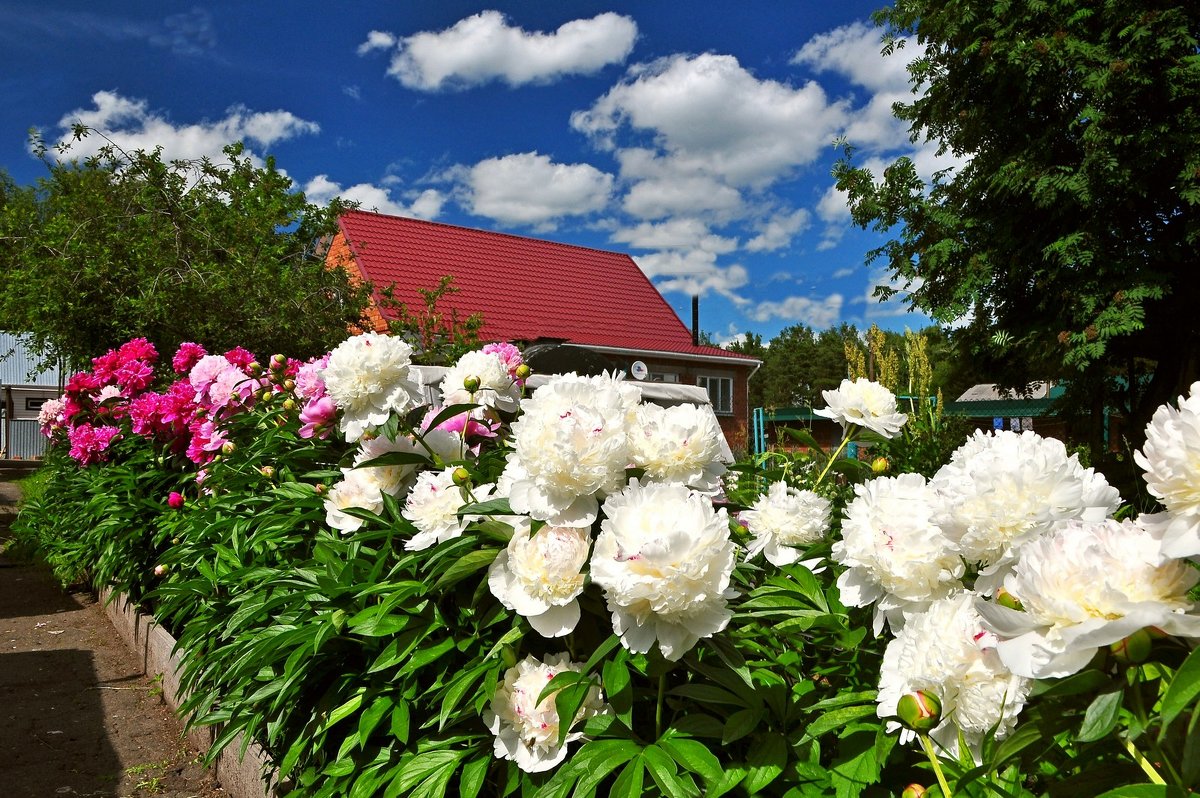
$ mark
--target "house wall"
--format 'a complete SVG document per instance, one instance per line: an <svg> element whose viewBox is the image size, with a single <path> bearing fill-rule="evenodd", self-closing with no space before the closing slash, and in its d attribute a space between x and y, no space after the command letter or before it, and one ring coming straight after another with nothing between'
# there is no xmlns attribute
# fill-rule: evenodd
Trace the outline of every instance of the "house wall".
<svg viewBox="0 0 1200 798"><path fill-rule="evenodd" d="M325 255L326 268L342 268L346 270L352 285L359 286L364 282L364 277L352 253L343 233L339 231L331 241ZM371 327L367 330L352 330L352 332L385 332L389 331L389 326L373 298L366 311Z"/></svg>
<svg viewBox="0 0 1200 798"><path fill-rule="evenodd" d="M680 384L696 385L701 376L707 377L728 378L732 380L732 408L730 413L716 413L723 433L735 456L740 457L747 453L750 408L749 403L748 381L751 368L728 368L718 364L677 359L654 359L643 356L642 360L646 365L651 379L658 374L674 374Z"/></svg>

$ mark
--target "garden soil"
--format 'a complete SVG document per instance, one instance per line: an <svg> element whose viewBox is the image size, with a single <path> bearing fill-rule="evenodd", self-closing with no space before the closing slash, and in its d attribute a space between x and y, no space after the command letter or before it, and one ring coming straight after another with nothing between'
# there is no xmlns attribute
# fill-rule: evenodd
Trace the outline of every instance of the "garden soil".
<svg viewBox="0 0 1200 798"><path fill-rule="evenodd" d="M4 471L0 470L0 794L5 798L48 798L86 796L121 798L228 798L211 773L197 763L198 753L183 737L180 722L163 700L154 680L144 675L91 592L63 591L45 567L17 561L3 552L20 492Z"/></svg>

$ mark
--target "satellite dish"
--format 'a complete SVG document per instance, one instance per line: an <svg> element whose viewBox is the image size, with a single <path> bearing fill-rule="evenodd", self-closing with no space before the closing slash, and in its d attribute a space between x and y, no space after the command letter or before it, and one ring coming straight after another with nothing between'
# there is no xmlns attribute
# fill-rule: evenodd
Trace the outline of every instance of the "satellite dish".
<svg viewBox="0 0 1200 798"><path fill-rule="evenodd" d="M645 363L639 360L632 362L630 370L631 374L635 379L640 381L645 379L648 375L648 369Z"/></svg>

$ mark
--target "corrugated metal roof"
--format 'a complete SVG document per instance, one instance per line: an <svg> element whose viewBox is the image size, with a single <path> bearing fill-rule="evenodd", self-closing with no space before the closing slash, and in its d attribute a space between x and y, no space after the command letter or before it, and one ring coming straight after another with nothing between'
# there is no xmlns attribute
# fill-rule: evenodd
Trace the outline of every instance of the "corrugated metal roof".
<svg viewBox="0 0 1200 798"><path fill-rule="evenodd" d="M691 333L629 255L625 254L432 222L354 210L343 215L339 224L362 275L378 287L395 284L394 298L414 309L424 305L417 290L435 288L442 277L451 275L458 292L439 301L439 310L455 310L462 319L478 311L485 321L481 337L487 340L530 341L552 339L587 345L719 357L733 361L755 361L752 357L713 347L692 346Z"/></svg>
<svg viewBox="0 0 1200 798"><path fill-rule="evenodd" d="M41 357L35 352L29 349L17 334L0 331L0 385L19 385L58 386L63 383L58 366L47 369L40 369Z"/></svg>
<svg viewBox="0 0 1200 798"><path fill-rule="evenodd" d="M1001 389L995 384L977 384L968 389L958 398L957 402L970 402L1022 400L1033 399L1056 399L1064 395L1065 389L1064 385L1048 382L1034 382L1029 385L1027 391L1019 393L1011 390Z"/></svg>
<svg viewBox="0 0 1200 798"><path fill-rule="evenodd" d="M946 403L943 411L945 415L953 416L981 418L992 417L1039 417L1055 415L1056 398L1041 398L1039 399L1001 399L978 401L956 401Z"/></svg>

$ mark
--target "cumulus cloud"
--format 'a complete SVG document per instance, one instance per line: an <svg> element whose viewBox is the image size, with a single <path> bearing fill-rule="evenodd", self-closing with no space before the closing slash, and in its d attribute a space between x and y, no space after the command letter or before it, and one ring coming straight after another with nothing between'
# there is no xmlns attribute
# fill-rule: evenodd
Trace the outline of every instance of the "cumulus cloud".
<svg viewBox="0 0 1200 798"><path fill-rule="evenodd" d="M615 148L616 134L626 127L633 132L650 132L662 157L672 159L674 172L710 174L733 186L764 186L787 174L793 167L813 161L841 126L846 109L839 103L831 103L818 83L810 82L798 87L776 81L758 79L729 55L674 55L630 69L628 75L587 110L572 113L571 125L603 146Z"/></svg>
<svg viewBox="0 0 1200 798"><path fill-rule="evenodd" d="M612 240L639 249L655 250L686 249L696 249L715 254L722 254L734 251L737 247L736 239L720 236L712 232L707 224L696 218L674 218L661 223L643 222L635 226L618 229L611 236Z"/></svg>
<svg viewBox="0 0 1200 798"><path fill-rule="evenodd" d="M658 252L634 257L635 262L663 293L674 292L700 296L713 292L723 296L740 307L748 304L748 300L736 292L749 282L748 271L740 263L725 267L717 266L715 253L692 249Z"/></svg>
<svg viewBox="0 0 1200 798"><path fill-rule="evenodd" d="M793 323L802 323L816 329L824 329L838 323L844 301L842 295L834 293L823 299L815 299L797 296L788 297L780 301L770 301L757 304L748 314L755 322L766 322L776 318Z"/></svg>
<svg viewBox="0 0 1200 798"><path fill-rule="evenodd" d="M623 62L630 53L637 35L637 26L631 18L609 12L592 18L569 21L551 33L531 32L511 25L500 11L488 10L463 19L443 31L427 31L404 37L373 30L358 50L359 54L396 47L387 72L410 89L425 91L467 88L501 80L511 86L549 83L568 75L594 73L609 65Z"/></svg>
<svg viewBox="0 0 1200 798"><path fill-rule="evenodd" d="M748 241L745 248L749 251L756 252L774 251L788 247L794 237L808 228L811 223L811 213L804 208L789 212L777 213L768 219L754 224L753 227L759 234Z"/></svg>
<svg viewBox="0 0 1200 798"><path fill-rule="evenodd" d="M415 217L425 219L434 219L440 214L446 198L442 193L432 189L412 193L407 204L394 200L389 189L368 183L361 183L345 188L322 174L311 179L303 188L306 198L314 204L324 205L336 198L359 203L362 209L391 215Z"/></svg>
<svg viewBox="0 0 1200 798"><path fill-rule="evenodd" d="M231 107L221 119L181 125L174 124L161 114L151 111L146 100L127 98L113 91L99 91L92 96L94 107L77 109L66 114L58 121L58 135L67 140L72 125L80 123L105 135L93 135L69 144L68 157L83 158L94 154L109 141L126 151L149 150L162 146L164 160L208 158L218 160L222 158L222 147L241 140L251 146L269 147L279 142L299 136L319 132L319 125L282 110L254 112L241 106Z"/></svg>
<svg viewBox="0 0 1200 798"><path fill-rule="evenodd" d="M561 217L584 215L602 210L608 205L613 189L613 177L586 163L570 164L555 163L548 156L530 152L483 160L462 172L462 193L465 205L472 213L510 224L534 225L547 230Z"/></svg>

